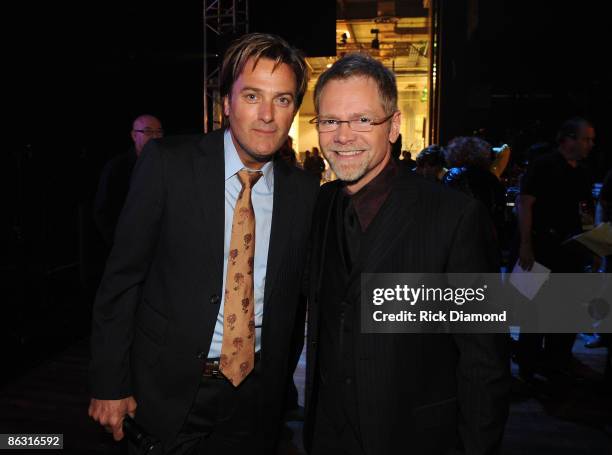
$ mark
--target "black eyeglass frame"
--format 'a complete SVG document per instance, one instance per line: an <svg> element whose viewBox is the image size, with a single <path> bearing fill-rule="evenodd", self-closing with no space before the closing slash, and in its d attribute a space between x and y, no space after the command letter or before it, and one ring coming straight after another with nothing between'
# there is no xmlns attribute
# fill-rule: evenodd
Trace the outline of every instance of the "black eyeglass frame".
<svg viewBox="0 0 612 455"><path fill-rule="evenodd" d="M132 131L146 135L150 135L159 134L163 135L164 134L164 130L162 129L149 130L145 129L134 129Z"/></svg>

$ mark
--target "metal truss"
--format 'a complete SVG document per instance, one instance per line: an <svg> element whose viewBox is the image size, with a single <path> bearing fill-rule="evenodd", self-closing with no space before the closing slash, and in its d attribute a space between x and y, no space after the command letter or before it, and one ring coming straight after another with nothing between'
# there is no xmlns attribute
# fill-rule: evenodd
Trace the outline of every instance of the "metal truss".
<svg viewBox="0 0 612 455"><path fill-rule="evenodd" d="M213 43L208 38L210 33L214 34L221 38L225 36L229 38L249 32L248 9L248 0L204 0L203 11L203 47L204 51L203 66L203 89L204 97L203 102L204 106L203 113L203 128L205 133L222 127L223 114L219 78L221 60L217 49L211 49Z"/></svg>

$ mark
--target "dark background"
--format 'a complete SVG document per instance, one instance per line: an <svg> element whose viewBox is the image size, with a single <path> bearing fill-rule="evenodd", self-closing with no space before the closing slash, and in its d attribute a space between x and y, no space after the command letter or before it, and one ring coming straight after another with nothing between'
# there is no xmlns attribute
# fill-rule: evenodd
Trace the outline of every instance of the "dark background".
<svg viewBox="0 0 612 455"><path fill-rule="evenodd" d="M171 2L134 0L99 2L22 2L4 16L8 26L5 44L6 103L4 128L9 148L3 151L0 173L3 222L0 228L0 290L5 311L0 323L2 354L16 365L3 380L7 380L54 349L88 333L92 297L103 262L100 244L91 219L91 204L102 165L110 158L127 150L132 118L144 112L159 116L168 134L200 132L202 128L202 2L190 0ZM454 136L483 129L493 142L510 141L517 158L533 141L550 139L561 120L573 115L588 115L596 124L598 145L591 160L599 175L610 165L608 117L610 72L608 62L609 28L603 2L592 0L568 3L548 1L504 0L479 2L476 27L468 34L467 0L443 1L442 26L444 35L440 132L443 143ZM276 1L251 1L251 30L279 33L311 56L334 54L336 3L332 1L285 2ZM211 39L221 52L227 41Z"/></svg>
<svg viewBox="0 0 612 455"><path fill-rule="evenodd" d="M491 131L491 136L507 140L520 139L513 144L518 152L536 140L548 139L563 120L575 115L587 116L595 123L599 147L592 155L603 153L602 145L607 148L610 140L607 124L609 100L610 66L607 61L609 34L609 25L601 2L589 0L578 2L528 1L524 0L504 1L480 2L478 27L468 43L466 55L461 61L467 77L466 104L468 114L462 128L486 127ZM608 157L600 166L609 167L612 163ZM602 169L598 169L595 177L602 178Z"/></svg>
<svg viewBox="0 0 612 455"><path fill-rule="evenodd" d="M12 368L0 381L8 381L52 352L88 334L90 310L96 286L103 267L105 251L92 219L92 204L102 166L113 156L126 152L131 143L129 135L132 120L139 114L149 113L160 117L167 134L199 133L203 128L203 2L194 0L168 1L112 1L103 2L20 2L4 15L8 24L7 51L4 61L9 77L6 87L5 130L9 137L8 148L2 152L0 201L4 214L0 229L0 294L5 312L0 320L0 352ZM301 48L310 56L335 54L335 2L311 1L297 15L293 2L250 1L250 31L276 32ZM221 39L208 32L209 51L220 56L232 37L225 36ZM210 66L218 61L211 57Z"/></svg>

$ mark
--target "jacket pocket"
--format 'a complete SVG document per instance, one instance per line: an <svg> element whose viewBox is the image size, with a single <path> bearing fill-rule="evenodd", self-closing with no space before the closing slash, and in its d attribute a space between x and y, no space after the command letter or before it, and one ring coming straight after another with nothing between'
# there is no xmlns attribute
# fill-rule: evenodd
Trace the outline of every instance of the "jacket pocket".
<svg viewBox="0 0 612 455"><path fill-rule="evenodd" d="M132 354L135 358L134 361L141 359L150 366L155 365L159 359L160 348L138 325L134 332L134 336L132 344Z"/></svg>
<svg viewBox="0 0 612 455"><path fill-rule="evenodd" d="M137 310L136 317L136 326L154 342L158 345L162 345L165 343L165 339L168 322L167 318L149 304L146 299L143 299Z"/></svg>

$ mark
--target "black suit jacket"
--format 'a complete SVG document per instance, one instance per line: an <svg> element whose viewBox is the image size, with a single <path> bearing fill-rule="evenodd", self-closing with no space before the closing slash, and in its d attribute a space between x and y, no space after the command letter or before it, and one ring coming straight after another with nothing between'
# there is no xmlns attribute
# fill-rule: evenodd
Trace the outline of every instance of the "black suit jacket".
<svg viewBox="0 0 612 455"><path fill-rule="evenodd" d="M358 326L353 342L355 381L360 432L365 452L372 455L403 453L428 455L450 453L462 442L468 454L494 454L501 441L509 404L509 361L505 335L387 334L362 334ZM383 273L497 272L497 250L493 241L493 230L485 210L477 201L400 168L390 194L362 241L360 254L346 290L346 302L360 308L360 272ZM333 233L328 229L334 200L341 190L342 184L337 181L322 186L313 217L312 248L309 270L308 356L307 360L305 446L310 447L316 412L318 385L317 352L326 347L319 344L319 304L325 297L319 294L327 240Z"/></svg>
<svg viewBox="0 0 612 455"><path fill-rule="evenodd" d="M131 176L137 157L134 147L131 147L129 151L110 160L105 166L101 174L95 201L93 216L97 227L105 242L107 247L111 247L117 222L128 193Z"/></svg>
<svg viewBox="0 0 612 455"><path fill-rule="evenodd" d="M194 399L201 377L202 363L208 353L221 300L222 287L224 224L224 172L223 131L216 131L205 136L171 137L148 143L136 166L127 199L119 220L113 246L93 309L91 380L92 396L99 399L117 399L134 394L138 404L136 419L150 432L167 442L175 437ZM274 188L271 236L267 265L261 347L262 387L259 406L262 441L272 445L276 440L288 372L287 361L304 265L312 211L318 190L318 182L307 174L276 159L274 163Z"/></svg>

